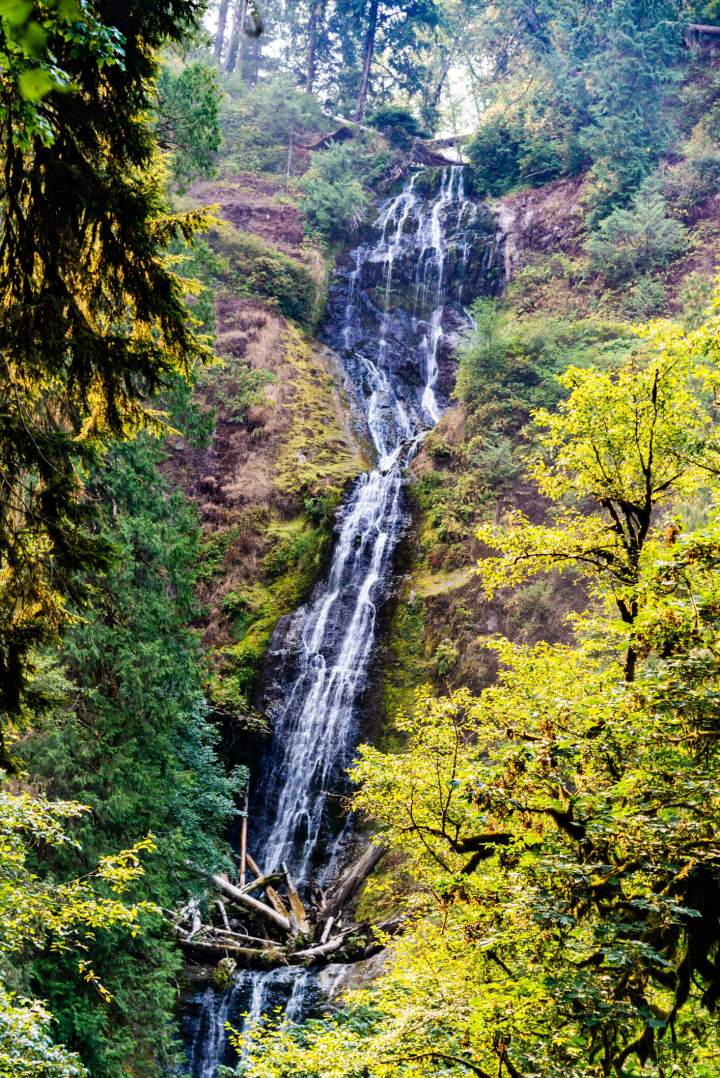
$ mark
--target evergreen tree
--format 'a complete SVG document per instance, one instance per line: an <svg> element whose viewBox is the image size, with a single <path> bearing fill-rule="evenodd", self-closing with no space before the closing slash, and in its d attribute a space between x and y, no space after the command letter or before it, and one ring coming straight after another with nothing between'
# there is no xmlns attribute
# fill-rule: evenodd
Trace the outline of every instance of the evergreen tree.
<svg viewBox="0 0 720 1078"><path fill-rule="evenodd" d="M183 289L158 252L174 233L190 233L198 218L169 218L164 211L163 180L151 119L158 49L193 27L202 9L201 0L136 0L120 5L102 0L41 0L33 5L4 2L0 8L0 62L5 73L0 88L0 139L4 164L0 189L0 350L4 373L0 395L0 738L9 718L17 718L30 652L65 623L68 604L86 595L78 570L107 562L107 549L88 529L89 504L83 497L83 471L106 435L121 435L149 421L148 401L159 387L202 357L183 298ZM0 765L12 767L5 741L0 742Z"/></svg>
<svg viewBox="0 0 720 1078"><path fill-rule="evenodd" d="M194 586L199 560L199 527L195 512L179 493L171 493L157 471L163 450L157 441L143 437L112 449L104 466L91 480L89 492L101 507L103 536L116 555L112 572L96 586L92 612L68 634L63 653L74 701L63 717L47 723L23 747L23 758L54 797L75 799L90 807L92 814L79 818L72 831L83 853L70 846L46 860L44 868L58 878L77 875L112 851L152 832L157 848L135 896L169 909L183 904L198 885L185 864L189 860L219 869L225 856L223 834L234 812L233 784L223 775L215 756L215 733L205 718L198 640L189 626L195 613ZM152 1075L175 1056L172 1017L179 957L168 933L155 922L131 941L107 934L88 948L88 959L114 1000L106 1005L68 957L48 954L35 965L37 988L57 1018L60 1040L79 1051L95 1078L125 1073L131 1059L143 1059L143 1075Z"/></svg>

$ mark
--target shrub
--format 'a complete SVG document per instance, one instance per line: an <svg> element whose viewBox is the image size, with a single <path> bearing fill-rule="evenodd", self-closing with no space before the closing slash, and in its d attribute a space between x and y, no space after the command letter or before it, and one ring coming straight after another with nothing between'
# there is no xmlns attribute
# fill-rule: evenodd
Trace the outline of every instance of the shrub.
<svg viewBox="0 0 720 1078"><path fill-rule="evenodd" d="M617 284L666 264L682 252L686 241L686 230L681 223L668 215L666 202L654 181L643 184L628 208L617 209L604 218L586 244L591 269L610 284Z"/></svg>
<svg viewBox="0 0 720 1078"><path fill-rule="evenodd" d="M318 104L311 95L298 91L290 79L281 78L250 88L233 80L227 84L228 94L224 95L221 104L220 123L224 144L231 151L225 166L229 172L244 171L281 174L287 173L289 155L292 172L293 159L291 145L303 140L306 134L327 130L329 125Z"/></svg>
<svg viewBox="0 0 720 1078"><path fill-rule="evenodd" d="M533 186L545 183L561 175L564 170L563 158L557 143L540 130L528 130L519 117L494 116L484 123L476 133L466 148L473 168L473 179L478 193L498 197L523 184Z"/></svg>
<svg viewBox="0 0 720 1078"><path fill-rule="evenodd" d="M429 137L428 133L423 129L411 110L403 106L395 105L387 105L376 109L368 120L368 124L381 132L393 146L401 148L408 148L414 139Z"/></svg>
<svg viewBox="0 0 720 1078"><path fill-rule="evenodd" d="M327 242L340 239L357 228L364 217L371 200L368 186L382 171L387 163L386 155L373 152L360 142L335 144L313 156L311 167L299 183L302 192L301 205L307 231L320 237Z"/></svg>
<svg viewBox="0 0 720 1078"><path fill-rule="evenodd" d="M687 331L696 330L707 319L716 284L714 276L695 270L684 279L679 297L682 307L681 321Z"/></svg>
<svg viewBox="0 0 720 1078"><path fill-rule="evenodd" d="M467 154L472 165L475 185L478 192L497 197L507 193L520 182L520 162L522 138L522 127L503 117L495 117L486 122L475 134L467 147Z"/></svg>
<svg viewBox="0 0 720 1078"><path fill-rule="evenodd" d="M649 277L640 277L632 284L627 293L624 306L626 312L630 318L639 321L645 320L661 313L665 304L667 296L665 286L659 281Z"/></svg>
<svg viewBox="0 0 720 1078"><path fill-rule="evenodd" d="M626 354L635 341L626 326L590 318L569 320L542 316L514 319L494 301L485 299L474 305L475 326L461 349L456 394L466 405L477 425L488 435L492 429L504 433L513 433L526 422L531 411L538 408L554 408L563 393L554 376L568 366L608 365Z"/></svg>
<svg viewBox="0 0 720 1078"><path fill-rule="evenodd" d="M704 202L716 195L720 190L720 152L713 146L707 144L695 145L691 143L688 149L688 155L684 160L666 169L661 176L661 191L673 213L679 217L688 218Z"/></svg>

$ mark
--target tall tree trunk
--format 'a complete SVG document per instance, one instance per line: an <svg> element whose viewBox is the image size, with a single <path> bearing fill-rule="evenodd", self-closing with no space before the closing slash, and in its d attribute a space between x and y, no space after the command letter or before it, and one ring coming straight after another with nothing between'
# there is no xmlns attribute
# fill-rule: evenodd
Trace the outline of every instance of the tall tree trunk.
<svg viewBox="0 0 720 1078"><path fill-rule="evenodd" d="M220 0L218 16L218 21L214 45L214 55L218 64L220 64L225 38L228 11L230 0Z"/></svg>
<svg viewBox="0 0 720 1078"><path fill-rule="evenodd" d="M451 55L449 50L444 50L441 66L437 82L433 91L430 104L433 110L438 110L443 89L448 76L451 63Z"/></svg>
<svg viewBox="0 0 720 1078"><path fill-rule="evenodd" d="M249 69L246 81L253 87L257 84L261 59L261 44L259 36L253 36L252 40L250 61L249 65Z"/></svg>
<svg viewBox="0 0 720 1078"><path fill-rule="evenodd" d="M371 0L368 18L368 23L365 38L363 67L354 120L359 122L363 119L368 91L370 74L374 52L377 27L379 0Z"/></svg>
<svg viewBox="0 0 720 1078"><path fill-rule="evenodd" d="M319 30L324 14L326 0L311 0L308 29L308 42L305 89L308 93L312 92L316 74L316 58Z"/></svg>
<svg viewBox="0 0 720 1078"><path fill-rule="evenodd" d="M241 40L245 22L247 6L247 0L235 0L232 25L228 50L225 61L224 68L225 72L233 72L241 62L242 53Z"/></svg>

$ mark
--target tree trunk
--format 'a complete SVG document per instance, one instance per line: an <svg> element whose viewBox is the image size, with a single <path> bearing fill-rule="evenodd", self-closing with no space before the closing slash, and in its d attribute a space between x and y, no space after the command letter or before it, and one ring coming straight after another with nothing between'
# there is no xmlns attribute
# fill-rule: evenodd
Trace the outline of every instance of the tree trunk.
<svg viewBox="0 0 720 1078"><path fill-rule="evenodd" d="M252 41L250 64L250 68L247 80L248 84L253 87L257 84L261 59L261 44L259 36L253 36Z"/></svg>
<svg viewBox="0 0 720 1078"><path fill-rule="evenodd" d="M241 888L245 888L246 880L247 852L248 805L248 797L246 793L241 827L240 848L240 859L239 882Z"/></svg>
<svg viewBox="0 0 720 1078"><path fill-rule="evenodd" d="M354 120L359 121L363 120L369 85L370 74L374 52L377 27L379 0L370 0L370 6L367 29L365 37L363 67Z"/></svg>
<svg viewBox="0 0 720 1078"><path fill-rule="evenodd" d="M235 0L232 25L228 49L223 70L228 73L237 70L242 61L241 37L244 29L247 7L247 0Z"/></svg>
<svg viewBox="0 0 720 1078"><path fill-rule="evenodd" d="M451 63L451 55L449 50L445 50L437 82L433 91L430 103L432 110L438 110L443 89L448 76Z"/></svg>
<svg viewBox="0 0 720 1078"><path fill-rule="evenodd" d="M312 92L316 75L316 57L320 23L324 15L325 0L311 0L308 29L308 43L305 88L308 93Z"/></svg>
<svg viewBox="0 0 720 1078"><path fill-rule="evenodd" d="M228 12L230 0L220 0L217 29L216 32L214 46L214 56L219 66L221 60L225 36Z"/></svg>
<svg viewBox="0 0 720 1078"><path fill-rule="evenodd" d="M384 856L387 849L381 845L370 844L359 859L347 870L343 876L332 889L323 904L320 914L321 921L327 918L336 919L340 912L355 896L364 882Z"/></svg>

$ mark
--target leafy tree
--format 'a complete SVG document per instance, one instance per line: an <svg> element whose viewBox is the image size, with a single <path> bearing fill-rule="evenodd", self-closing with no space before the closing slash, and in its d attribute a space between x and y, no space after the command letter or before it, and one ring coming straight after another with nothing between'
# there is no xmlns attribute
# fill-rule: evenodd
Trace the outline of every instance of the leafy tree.
<svg viewBox="0 0 720 1078"><path fill-rule="evenodd" d="M631 633L643 604L643 560L662 534L657 514L679 495L687 496L703 484L708 470L714 468L711 435L714 414L709 400L696 388L707 375L678 328L667 327L656 330L649 355L635 357L617 371L568 369L558 380L570 393L555 415L539 410L535 419L542 429L540 444L544 453L531 471L542 493L558 506L551 525L533 525L520 513L515 513L504 526L482 528L479 538L502 551L501 557L484 559L479 567L486 589L491 593L499 586L516 584L534 572L571 566L580 567L600 596L612 596L629 639L624 670L628 681L634 677L637 654Z"/></svg>
<svg viewBox="0 0 720 1078"><path fill-rule="evenodd" d="M533 186L545 183L561 174L563 170L563 161L556 146L542 132L533 134L527 130L521 116L510 117L498 115L489 118L479 129L468 144L467 153L472 164L474 181L480 193L498 197L525 183Z"/></svg>
<svg viewBox="0 0 720 1078"><path fill-rule="evenodd" d="M115 4L61 0L21 4L4 2L0 11L0 62L5 72L0 91L0 135L4 164L0 193L0 275L2 280L0 342L4 373L0 395L0 475L0 713L5 724L18 714L30 652L66 623L68 606L88 596L77 570L106 563L108 552L88 528L91 507L83 497L83 474L102 440L155 421L147 403L157 389L204 357L183 299L184 288L165 263L159 250L179 231L189 235L200 216L167 217L162 190L163 179L150 118L157 67L156 52L165 42L177 40L201 13L201 0ZM7 751L0 746L2 765L12 767Z"/></svg>
<svg viewBox="0 0 720 1078"><path fill-rule="evenodd" d="M165 66L158 80L158 110L159 114L158 133L161 146L172 151L172 168L176 184L181 192L196 178L209 176L214 173L216 156L221 144L219 121L219 91L212 69L200 61L184 66L177 74Z"/></svg>
<svg viewBox="0 0 720 1078"><path fill-rule="evenodd" d="M71 823L85 817L88 808L72 801L51 801L26 792L13 792L5 779L0 789L0 1070L7 1075L47 1074L57 1078L73 1078L87 1074L77 1056L56 1045L50 1029L51 1015L41 1002L27 998L27 982L18 977L17 964L27 952L47 949L63 956L100 1000L111 998L88 958L93 944L115 930L118 939L138 933L160 913L158 907L147 901L128 902L122 897L143 875L141 855L156 849L152 838L142 838L131 848L84 864L82 875L59 881L49 876L39 876L31 862L30 851L34 849L43 854L76 846ZM8 982L22 991L11 991Z"/></svg>

